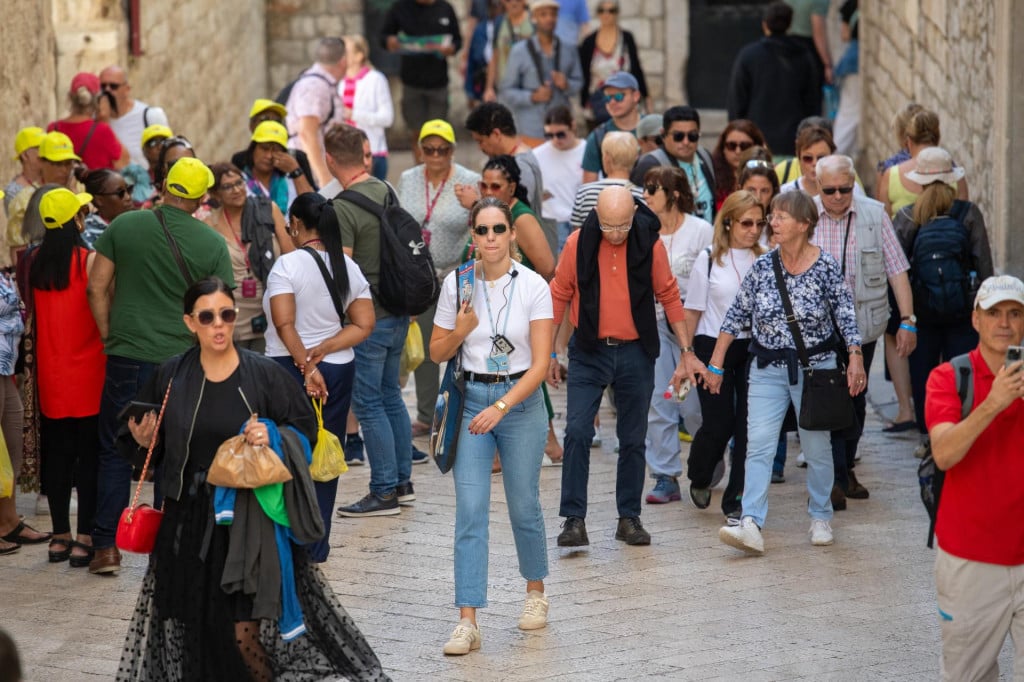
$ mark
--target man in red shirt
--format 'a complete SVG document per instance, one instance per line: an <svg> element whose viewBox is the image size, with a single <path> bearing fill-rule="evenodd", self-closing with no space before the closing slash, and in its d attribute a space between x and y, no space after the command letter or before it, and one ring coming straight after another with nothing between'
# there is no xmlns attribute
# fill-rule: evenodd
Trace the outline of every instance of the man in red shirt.
<svg viewBox="0 0 1024 682"><path fill-rule="evenodd" d="M596 207L580 228L568 237L551 284L556 338L568 305L575 332L569 343L569 365L560 516L566 517L557 545L573 547L589 545L585 524L590 445L594 434L594 422L605 387L613 386L620 449L616 485L616 499L619 520L615 538L631 545L650 545L650 537L639 520L645 471L645 440L649 407L654 385L654 364L660 350L655 311L655 299L664 306L667 321L681 342L686 337L683 310L676 279L669 266L667 253L659 238L660 223L655 215L623 186L612 186L600 191ZM548 382L556 388L561 375L556 357L551 358ZM680 364L672 381L681 381L684 372Z"/></svg>
<svg viewBox="0 0 1024 682"><path fill-rule="evenodd" d="M977 293L972 321L979 334L979 346L970 352L973 386L973 410L961 422L961 403L952 366L947 362L935 369L928 380L925 411L934 461L946 472L936 524L938 544L935 573L942 639L941 675L943 680L998 680L998 656L1008 631L1013 633L1015 642L1024 641L1024 525L1017 520L1024 505L1024 447L1019 442L1024 421L1024 362L1016 360L1007 365L1007 349L1024 341L1024 282L1008 275L987 278ZM1016 678L1024 674L1024 659L1017 657Z"/></svg>

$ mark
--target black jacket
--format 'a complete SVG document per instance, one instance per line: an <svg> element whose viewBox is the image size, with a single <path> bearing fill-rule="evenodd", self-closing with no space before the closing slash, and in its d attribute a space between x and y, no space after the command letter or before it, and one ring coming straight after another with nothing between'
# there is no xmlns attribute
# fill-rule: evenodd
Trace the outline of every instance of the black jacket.
<svg viewBox="0 0 1024 682"><path fill-rule="evenodd" d="M787 36L768 36L744 47L736 57L730 81L727 102L729 120L748 119L754 122L761 130L773 154L793 155L797 125L802 119L819 112L822 95L817 85L816 69L813 56L802 44Z"/></svg>
<svg viewBox="0 0 1024 682"><path fill-rule="evenodd" d="M189 453L189 434L198 405L204 374L199 359L198 346L161 364L152 378L140 391L136 401L161 404L169 382L173 381L151 467L163 463L161 486L165 497L176 500L182 495L184 471ZM312 447L316 444L317 423L310 401L295 378L274 361L247 350L239 349L240 367L240 386L253 410L261 416L272 420L279 426L291 425L306 436ZM148 449L138 446L125 423L118 432L118 449L137 469L141 467ZM232 431L241 426L232 424Z"/></svg>
<svg viewBox="0 0 1024 682"><path fill-rule="evenodd" d="M400 33L414 37L450 34L456 53L462 46L462 38L454 8L445 0L436 0L430 4L422 4L413 0L398 0L391 7L387 14L380 32L380 45L387 50L387 39ZM401 54L400 79L404 85L425 89L443 89L449 84L447 60L437 53Z"/></svg>
<svg viewBox="0 0 1024 682"><path fill-rule="evenodd" d="M578 49L583 78L583 84L579 94L582 107L588 107L591 93L591 66L596 45L597 30L584 38ZM622 34L622 39L629 62L629 71L637 80L640 94L644 99L649 95L644 73L641 66L635 40L631 32L620 29Z"/></svg>

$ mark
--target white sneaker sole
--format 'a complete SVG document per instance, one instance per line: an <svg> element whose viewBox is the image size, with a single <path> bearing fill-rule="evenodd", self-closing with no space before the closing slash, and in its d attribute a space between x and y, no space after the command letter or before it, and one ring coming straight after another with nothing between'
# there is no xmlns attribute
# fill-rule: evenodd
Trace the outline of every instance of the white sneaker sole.
<svg viewBox="0 0 1024 682"><path fill-rule="evenodd" d="M341 509L337 510L337 516L345 518L356 518L378 516L400 515L401 511L402 510L398 507L391 509L385 509L368 512L352 512L344 511Z"/></svg>
<svg viewBox="0 0 1024 682"><path fill-rule="evenodd" d="M834 544L834 538L830 537L826 540L820 538L816 540L813 538L811 540L811 544L814 546L829 546Z"/></svg>
<svg viewBox="0 0 1024 682"><path fill-rule="evenodd" d="M756 556L760 556L764 554L764 549L745 544L742 539L728 532L729 527L724 527L719 530L719 540L725 544L745 552L745 553Z"/></svg>
<svg viewBox="0 0 1024 682"><path fill-rule="evenodd" d="M481 639L477 638L470 643L467 649L462 642L456 642L450 641L446 643L443 649L443 653L446 655L465 655L475 650L479 650L481 646Z"/></svg>

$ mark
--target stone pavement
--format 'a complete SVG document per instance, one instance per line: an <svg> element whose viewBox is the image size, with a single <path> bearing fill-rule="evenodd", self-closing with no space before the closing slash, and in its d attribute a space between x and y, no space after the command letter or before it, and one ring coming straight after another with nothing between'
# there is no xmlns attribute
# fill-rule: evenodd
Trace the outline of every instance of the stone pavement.
<svg viewBox="0 0 1024 682"><path fill-rule="evenodd" d="M850 500L848 510L835 515L835 546L814 549L807 539L805 471L791 464L799 448L792 439L785 483L772 486L764 558L748 558L718 542L718 494L709 510L699 511L687 502L644 507L643 521L654 539L649 547L629 547L614 540L614 416L606 407L602 414L604 448L592 451L588 552L557 549L560 468L544 468L540 480L549 543L551 612L547 629L526 633L515 628L525 589L518 572L500 476L495 476L491 508L490 607L480 613L483 649L465 657L445 658L440 651L458 617L453 605L452 562L454 503L451 480L429 464L413 468L418 500L398 517L335 520L332 535L333 554L323 568L340 599L362 629L394 680L630 680L656 678L679 680L925 680L937 677L939 640L932 576L933 553L925 547L926 515L917 497L915 439L884 437L878 413L892 412L891 390L875 364L871 412L857 476L872 491L869 501ZM45 546L34 546L0 559L0 622L17 640L29 680L99 680L113 677L146 560L129 554L120 577L97 577L64 564L47 564ZM338 504L361 497L368 481L368 467L353 467L341 480ZM48 519L32 515L33 495L19 497L19 507L35 527L48 529ZM1004 675L1010 677L1010 644L1000 657ZM552 393L558 412L564 410L564 389Z"/></svg>

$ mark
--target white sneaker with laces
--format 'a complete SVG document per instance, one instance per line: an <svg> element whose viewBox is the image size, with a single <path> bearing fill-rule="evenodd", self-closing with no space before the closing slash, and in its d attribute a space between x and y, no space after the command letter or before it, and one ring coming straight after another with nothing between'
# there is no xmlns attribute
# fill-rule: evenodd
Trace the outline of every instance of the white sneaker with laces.
<svg viewBox="0 0 1024 682"><path fill-rule="evenodd" d="M443 651L445 655L464 655L472 651L480 648L482 640L480 632L477 626L468 619L464 618L459 623L454 630L449 640L444 646Z"/></svg>
<svg viewBox="0 0 1024 682"><path fill-rule="evenodd" d="M723 543L753 555L762 555L764 551L763 538L759 528L752 517L744 516L737 525L729 525L721 527L719 531L719 539Z"/></svg>
<svg viewBox="0 0 1024 682"><path fill-rule="evenodd" d="M832 545L834 541L832 530L829 522L821 519L812 519L809 531L812 546L825 546Z"/></svg>
<svg viewBox="0 0 1024 682"><path fill-rule="evenodd" d="M519 619L518 624L519 629L524 630L534 630L546 627L549 604L544 593L534 590L528 593L522 614Z"/></svg>

